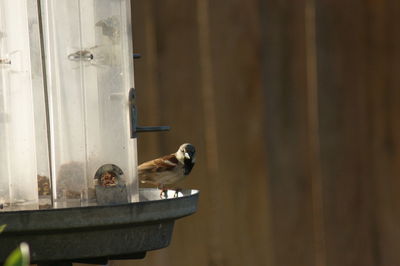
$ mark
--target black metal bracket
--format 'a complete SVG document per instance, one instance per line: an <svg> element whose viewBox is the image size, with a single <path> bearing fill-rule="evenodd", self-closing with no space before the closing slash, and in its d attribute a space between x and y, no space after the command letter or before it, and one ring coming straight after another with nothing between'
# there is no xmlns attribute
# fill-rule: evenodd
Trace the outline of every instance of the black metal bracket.
<svg viewBox="0 0 400 266"><path fill-rule="evenodd" d="M170 130L170 126L137 126L136 128L136 132L155 132L164 131L168 131Z"/></svg>
<svg viewBox="0 0 400 266"><path fill-rule="evenodd" d="M100 265L105 265L107 264L109 260L133 260L144 259L146 255L146 252L138 252L140 253L135 253L127 255L110 256L106 257L92 258L80 259L76 259L72 261L60 261L44 262L40 262L36 264L39 266L73 266L73 263L94 264Z"/></svg>
<svg viewBox="0 0 400 266"><path fill-rule="evenodd" d="M137 133L144 132L152 132L167 131L171 130L169 126L138 126L137 123L137 119L136 98L136 92L134 88L131 88L129 92L129 102L130 122L130 126L131 138L135 138L137 137Z"/></svg>

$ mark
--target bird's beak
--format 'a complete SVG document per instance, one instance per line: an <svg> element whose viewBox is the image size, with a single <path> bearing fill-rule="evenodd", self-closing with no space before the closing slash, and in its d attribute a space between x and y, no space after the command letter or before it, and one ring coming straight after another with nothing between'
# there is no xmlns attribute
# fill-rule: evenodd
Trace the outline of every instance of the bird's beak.
<svg viewBox="0 0 400 266"><path fill-rule="evenodd" d="M186 152L184 154L185 158L190 159L190 155Z"/></svg>

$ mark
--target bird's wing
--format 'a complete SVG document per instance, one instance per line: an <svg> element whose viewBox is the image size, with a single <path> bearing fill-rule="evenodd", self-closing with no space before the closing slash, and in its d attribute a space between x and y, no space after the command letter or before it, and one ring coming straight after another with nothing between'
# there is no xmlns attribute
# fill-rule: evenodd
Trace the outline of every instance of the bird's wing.
<svg viewBox="0 0 400 266"><path fill-rule="evenodd" d="M157 173L169 171L173 171L178 164L179 163L177 159L176 158L175 154L171 154L166 156L146 162L138 166L139 179L142 181L152 181L153 178Z"/></svg>

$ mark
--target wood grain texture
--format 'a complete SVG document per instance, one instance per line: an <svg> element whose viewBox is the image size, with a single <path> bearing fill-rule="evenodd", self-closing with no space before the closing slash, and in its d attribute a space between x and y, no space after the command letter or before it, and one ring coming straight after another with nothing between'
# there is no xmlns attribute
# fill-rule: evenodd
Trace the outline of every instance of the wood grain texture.
<svg viewBox="0 0 400 266"><path fill-rule="evenodd" d="M397 212L392 210L397 198L392 189L398 186L399 169L396 154L398 143L398 123L393 119L399 115L398 105L399 97L398 88L400 84L397 75L393 73L394 67L398 67L399 48L395 45L397 37L394 25L399 25L399 20L394 13L399 11L399 5L394 1L318 1L317 8L319 75L322 153L324 180L324 194L328 260L330 265L396 265L400 263L400 258L394 250L399 246L397 226L393 226L398 220ZM392 221L391 225L386 223L387 219Z"/></svg>
<svg viewBox="0 0 400 266"><path fill-rule="evenodd" d="M306 39L305 1L267 1L264 12L264 36L265 88L267 103L266 121L267 123L268 169L270 177L269 192L271 199L273 241L275 252L276 265L315 265L315 256L313 218L313 206L311 170L309 143L308 99Z"/></svg>
<svg viewBox="0 0 400 266"><path fill-rule="evenodd" d="M374 220L376 224L374 253L376 265L395 265L400 264L400 255L398 251L400 247L400 214L398 210L400 199L398 191L400 183L399 179L400 171L399 157L400 139L400 126L398 119L400 112L400 76L398 75L400 67L400 53L398 28L400 21L398 14L400 10L400 3L396 1L387 0L383 1L369 1L366 10L369 20L367 50L366 79L366 94L369 119L368 120L368 144L372 167L374 204L375 209Z"/></svg>
<svg viewBox="0 0 400 266"><path fill-rule="evenodd" d="M368 152L366 99L365 95L367 55L366 45L367 37L367 16L362 1L317 1L317 40L318 44L317 53L318 61L320 130L321 142L321 158L322 166L327 257L328 265L377 265L374 256L375 240L374 229L376 225L373 219L374 213L370 165Z"/></svg>

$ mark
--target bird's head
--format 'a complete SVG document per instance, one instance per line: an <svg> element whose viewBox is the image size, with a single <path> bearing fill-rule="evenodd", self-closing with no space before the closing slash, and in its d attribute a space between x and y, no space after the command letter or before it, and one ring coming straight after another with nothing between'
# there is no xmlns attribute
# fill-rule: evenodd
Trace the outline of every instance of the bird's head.
<svg viewBox="0 0 400 266"><path fill-rule="evenodd" d="M181 145L176 153L176 156L178 160L182 162L186 161L190 161L192 163L196 162L195 161L195 152L196 154L195 148L192 144L188 143L186 143Z"/></svg>

